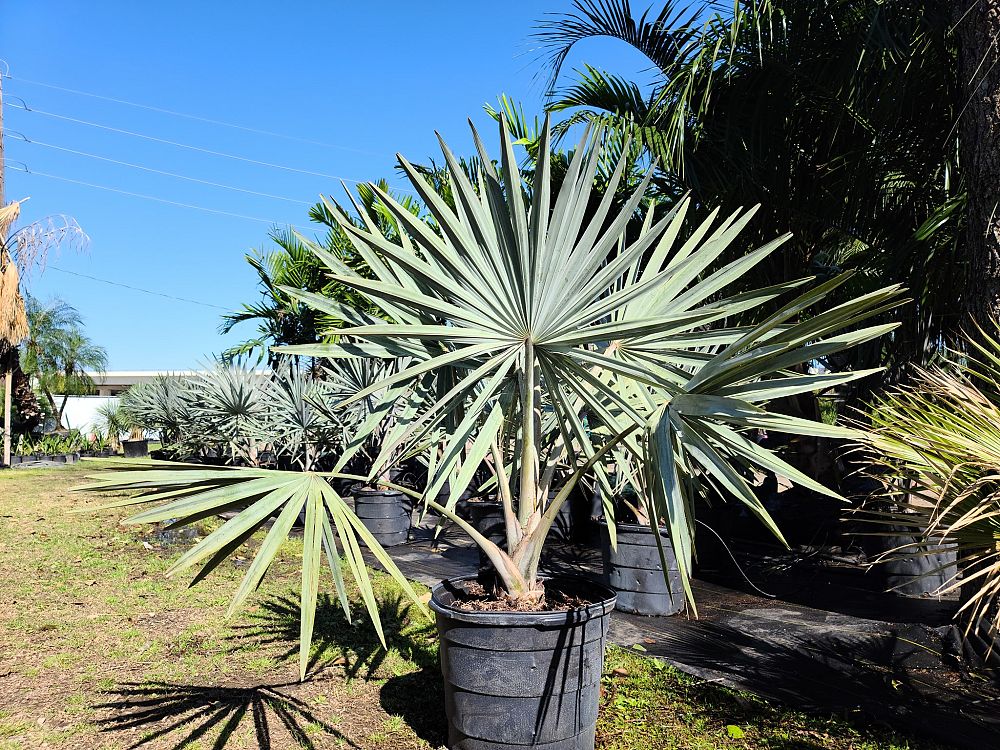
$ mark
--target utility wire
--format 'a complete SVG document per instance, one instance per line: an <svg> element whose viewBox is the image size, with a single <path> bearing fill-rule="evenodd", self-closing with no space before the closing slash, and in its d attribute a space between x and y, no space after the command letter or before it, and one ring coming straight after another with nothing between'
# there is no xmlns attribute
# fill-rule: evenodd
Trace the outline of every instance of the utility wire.
<svg viewBox="0 0 1000 750"><path fill-rule="evenodd" d="M149 167L77 150L66 147L34 140L13 131L8 131L8 137L18 137L26 143L54 149L73 154L116 164L153 173L197 183L267 198L312 206L311 202L271 194L215 182Z"/></svg>
<svg viewBox="0 0 1000 750"><path fill-rule="evenodd" d="M254 159L246 157L174 141L76 118L29 107L25 104L19 104L5 101L3 105L57 119L143 139L207 154L290 172L298 173L357 184L369 182L368 180L358 180Z"/></svg>
<svg viewBox="0 0 1000 750"><path fill-rule="evenodd" d="M154 196L132 192L113 187L96 184L61 176L33 170L27 168L8 165L7 169L12 169L29 174L111 192L181 207L273 225L286 225L302 231L309 231L299 226L275 220L256 217L166 199Z"/></svg>
<svg viewBox="0 0 1000 750"><path fill-rule="evenodd" d="M28 84L130 106L186 119L242 130L247 132L351 152L375 156L383 156L375 152L337 144L255 128L243 125L191 114L94 93L4 74L0 76L24 84Z"/></svg>
<svg viewBox="0 0 1000 750"><path fill-rule="evenodd" d="M216 309L229 311L229 308L206 302L176 296L163 293L97 277L65 269L52 265L47 265L47 269L54 270L63 273L134 291L164 298L176 301L188 303Z"/></svg>

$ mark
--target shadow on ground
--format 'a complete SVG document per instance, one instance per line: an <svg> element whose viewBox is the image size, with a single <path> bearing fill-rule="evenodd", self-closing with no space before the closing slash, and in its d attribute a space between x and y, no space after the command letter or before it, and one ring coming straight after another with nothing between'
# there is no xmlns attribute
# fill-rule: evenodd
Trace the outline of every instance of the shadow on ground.
<svg viewBox="0 0 1000 750"><path fill-rule="evenodd" d="M865 722L890 724L953 745L976 748L994 746L1000 733L1000 689L986 680L945 685L938 679L929 679L940 667L924 670L921 663L926 660L929 668L937 658L907 634L867 637L862 633L840 633L814 639L764 640L735 627L720 623L679 623L648 650L685 665L708 679L723 678L783 704L819 713L834 711Z"/></svg>
<svg viewBox="0 0 1000 750"><path fill-rule="evenodd" d="M272 749L272 730L275 720L301 748L315 748L305 727L320 728L329 735L337 738L347 747L357 747L332 726L316 717L305 703L281 691L296 683L247 687L230 687L186 685L158 683L127 683L105 694L111 699L93 707L111 715L96 722L103 732L138 731L142 736L129 748L138 748L176 732L179 739L173 747L178 750L188 746L210 733L219 732L211 747L215 750L222 750L247 716L252 719L256 744L263 750Z"/></svg>
<svg viewBox="0 0 1000 750"><path fill-rule="evenodd" d="M388 655L364 607L351 603L349 620L339 601L323 593L318 600L312 646L308 669L311 674L330 667L338 667L347 678L377 679ZM386 644L404 660L422 668L437 664L436 632L432 621L423 619L408 599L400 594L382 598L378 605ZM264 600L259 606L259 611L250 615L248 624L237 626L228 639L234 646L251 638L263 645L277 645L285 647L279 658L288 659L297 656L300 630L299 599L289 595Z"/></svg>
<svg viewBox="0 0 1000 750"><path fill-rule="evenodd" d="M363 607L352 605L350 622L338 599L322 594L318 603L309 670L313 674L326 669L337 669L346 677L381 682L380 704L388 714L401 717L419 737L436 747L446 743L447 734L442 681L438 662L437 633L433 622L423 618L408 599L398 594L380 600L380 617L386 644L399 656L386 663L390 653L382 646L375 628ZM299 602L290 595L266 600L248 624L240 627L232 639L241 640L251 636L263 643L287 645L281 658L292 658L297 654L300 623Z"/></svg>

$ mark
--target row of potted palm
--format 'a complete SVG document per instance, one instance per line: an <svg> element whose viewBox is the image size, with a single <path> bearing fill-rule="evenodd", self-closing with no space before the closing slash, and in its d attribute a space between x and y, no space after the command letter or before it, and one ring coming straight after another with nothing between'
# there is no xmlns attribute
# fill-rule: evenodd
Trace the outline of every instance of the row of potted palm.
<svg viewBox="0 0 1000 750"><path fill-rule="evenodd" d="M751 268L779 248L786 236L712 271L750 217L747 211L691 223L685 201L667 211L646 199L647 178L618 206L615 196L627 165L619 163L602 196L593 195L594 176L602 157L600 132L587 133L555 185L546 123L531 184L522 181L512 137L500 122L501 157L493 161L475 132L479 158L473 175L443 146L454 203L440 197L405 158L399 162L431 216L425 221L375 187L384 210L403 230L391 242L373 225L342 224L371 272L360 274L315 243L305 243L329 267L331 279L370 298L388 317L380 318L319 295L287 289L305 304L348 324L331 343L292 347L285 352L336 361L385 360L395 369L337 401L339 411L370 400L369 417L352 424L351 444L362 445L381 429L365 474L345 472L350 457L328 472L151 464L98 475L92 490L140 490L120 506L159 502L128 521L187 523L227 509L236 515L178 559L172 573L202 564L202 577L276 515L232 601L234 610L253 592L297 517L304 516L299 667L305 676L323 556L348 617L345 577L353 577L380 634L379 612L360 548L364 546L424 609L398 568L338 491L336 480L361 479L407 494L464 531L479 546L491 568L478 576L445 581L433 589L430 604L438 625L451 747L593 748L605 638L616 597L614 590L589 580L547 577L540 571L542 554L559 511L584 476L601 487L610 545L618 543L616 490L630 486L634 518L647 528L664 572L671 546L680 590L696 613L690 578L694 558L693 503L710 492L747 505L780 539L781 534L745 479L748 467L775 472L823 493L833 494L751 439L754 430L846 437L848 430L766 411L766 401L862 377L868 373L802 375L799 366L882 335L893 326L871 321L897 303L897 289L886 289L825 309L822 301L846 279L726 292ZM503 538L492 540L462 516L455 502L470 485L493 492L502 508ZM391 468L405 454L430 455L423 492L394 483Z"/></svg>

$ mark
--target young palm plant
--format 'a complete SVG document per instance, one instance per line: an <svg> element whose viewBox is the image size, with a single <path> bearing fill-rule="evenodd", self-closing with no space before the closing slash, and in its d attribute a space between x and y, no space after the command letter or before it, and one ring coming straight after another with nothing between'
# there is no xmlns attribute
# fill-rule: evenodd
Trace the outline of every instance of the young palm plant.
<svg viewBox="0 0 1000 750"><path fill-rule="evenodd" d="M749 503L739 468L746 463L783 467L777 459L739 434L746 428L853 433L767 413L758 403L818 382L789 372L793 366L881 335L892 326L863 326L861 322L890 305L893 288L805 318L806 311L842 280L815 287L755 326L714 335L709 326L748 309L750 296L716 300L714 292L744 272L734 264L697 293L669 295L692 284L735 238L747 217L740 212L716 225L706 222L675 248L682 225L679 211L651 217L638 237L626 231L643 206L648 176L614 212L614 196L627 164L624 158L610 178L604 196L593 196L594 176L601 158L599 134L585 136L553 195L548 122L540 136L537 165L530 191L522 181L507 124L501 120L502 157L491 161L477 133L478 176L471 180L447 146L442 145L456 205L452 210L403 156L399 162L434 219L426 223L376 187L381 202L402 228L397 243L389 241L367 216L362 227L344 219L343 227L372 273L363 277L315 242L308 246L329 268L332 279L367 296L387 315L388 321L312 292L285 290L309 306L350 324L337 342L283 348L286 353L337 359L409 359L403 368L345 398L340 408L401 387L413 394L407 418L383 440L382 456L443 434L434 474L422 500L468 533L494 565L504 597L518 608L545 606L539 564L548 531L576 482L619 444L647 463L646 476L658 509L650 523L664 517L690 572L691 539L690 500L704 474ZM395 576L399 572L371 541L322 475L249 470L211 471L155 467L99 476L99 490L146 489L133 503L170 499L167 505L140 514L131 521L190 520L236 506L243 512L184 556L177 570L207 559L209 568L245 541L274 510L283 508L236 596L241 602L255 586L299 509L307 507L303 583L303 650L311 632L321 545L325 544L336 579L341 573L328 523L332 516L359 582L365 581L356 540L364 541ZM492 465L505 518L508 543L502 549L434 498L445 479L467 485L483 461ZM643 409L622 393L619 379L660 395ZM673 299L626 318L617 314L635 300ZM572 473L565 485L550 495L559 467L569 464ZM635 274L649 256L660 259L652 272ZM623 356L624 346L612 342L628 342L637 358ZM752 299L764 300L783 290L772 288ZM722 346L714 355L703 351L707 343ZM756 252L766 256L783 238Z"/></svg>
<svg viewBox="0 0 1000 750"><path fill-rule="evenodd" d="M890 551L886 558L926 560L939 545L955 545L962 569L949 575L936 593L962 592L959 614L968 633L1000 633L1000 430L1000 341L981 331L970 341L970 349L977 358L961 366L919 371L910 385L897 387L872 404L867 415L873 425L867 442L872 474L883 483L886 502L862 509L861 517L879 526L896 530L881 533L898 535L901 529L915 538L912 543ZM922 565L927 576L939 577L947 568Z"/></svg>
<svg viewBox="0 0 1000 750"><path fill-rule="evenodd" d="M184 397L187 387L187 379L183 377L164 375L160 375L150 381L135 384L122 394L120 401L122 407L136 423L146 429L159 432L163 448L175 448L180 443L183 431L191 422L188 403Z"/></svg>

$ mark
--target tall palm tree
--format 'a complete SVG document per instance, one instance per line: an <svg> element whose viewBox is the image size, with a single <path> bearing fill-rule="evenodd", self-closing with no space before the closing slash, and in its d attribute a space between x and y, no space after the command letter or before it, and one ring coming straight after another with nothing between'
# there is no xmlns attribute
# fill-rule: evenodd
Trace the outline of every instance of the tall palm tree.
<svg viewBox="0 0 1000 750"><path fill-rule="evenodd" d="M963 220L964 189L958 175L956 119L961 106L949 8L938 2L895 3L884 0L740 1L715 14L689 3L666 2L660 11L634 14L628 0L576 0L574 10L541 21L537 37L548 54L547 65L552 75L551 109L567 113L564 130L581 121L607 121L635 137L657 161L657 185L668 196L691 191L697 204L727 207L762 203L748 236L759 241L777 231L792 230L795 239L759 270L772 284L810 271L821 280L842 269L859 269L848 295L888 282L904 282L915 294L918 302L897 312L904 324L887 343L858 349L852 367L930 359L940 349L941 339L959 327L955 297L961 268L954 267ZM563 86L563 68L569 52L582 41L597 37L615 38L643 53L653 65L654 81L648 92L627 77L587 65Z"/></svg>
<svg viewBox="0 0 1000 750"><path fill-rule="evenodd" d="M94 392L94 383L90 373L106 371L107 365L107 354L104 348L94 343L78 327L67 331L62 340L56 363L61 367L58 377L53 381L57 392L63 395L56 410L52 389L43 386L43 392L53 408L58 426L63 427L63 418L68 400L71 395L84 395Z"/></svg>
<svg viewBox="0 0 1000 750"><path fill-rule="evenodd" d="M47 217L14 229L23 200L5 204L0 192L0 371L4 376L4 392L3 463L10 463L13 406L17 406L22 428L29 430L40 423L42 415L29 381L20 366L18 345L29 333L23 288L32 273L43 269L49 254L63 247L84 248L90 240L74 219L66 216Z"/></svg>
<svg viewBox="0 0 1000 750"><path fill-rule="evenodd" d="M970 267L966 277L966 294L959 301L970 317L981 322L1000 317L1000 213L997 209L1000 190L1000 144L996 135L1000 129L1000 49L1000 0L955 0L950 3L958 45L959 78L962 88L963 110L959 126L961 149L960 155L967 184L976 188L970 191L967 213L967 227L963 242L965 257Z"/></svg>
<svg viewBox="0 0 1000 750"><path fill-rule="evenodd" d="M0 371L4 376L3 390L4 395L3 460L5 465L10 463L13 394L15 369L18 369L17 347L29 332L20 285L20 274L7 245L9 232L19 213L20 204L15 202L8 205L0 205Z"/></svg>

